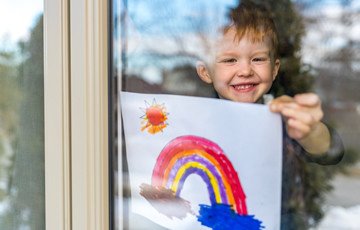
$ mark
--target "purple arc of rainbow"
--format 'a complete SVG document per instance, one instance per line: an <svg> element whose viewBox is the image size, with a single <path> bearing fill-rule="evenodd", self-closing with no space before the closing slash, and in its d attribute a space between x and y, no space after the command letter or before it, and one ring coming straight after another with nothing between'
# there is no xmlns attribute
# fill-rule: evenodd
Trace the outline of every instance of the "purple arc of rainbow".
<svg viewBox="0 0 360 230"><path fill-rule="evenodd" d="M209 160L202 157L198 155L193 154L189 156L185 156L181 159L177 160L169 175L166 186L170 188L176 178L177 172L180 167L187 164L190 165L190 168L184 173L179 182L179 186L175 195L179 196L182 189L184 183L188 176L192 174L196 174L200 176L207 185L207 188L210 195L211 202L214 203L216 202L215 196L216 192L214 187L212 186L211 180L216 178L216 183L218 184L220 192L221 200L224 204L228 202L225 185L221 177L221 173L216 168ZM210 175L200 169L195 167L191 167L190 162L197 162L207 168L211 172L213 173L214 177L208 176Z"/></svg>
<svg viewBox="0 0 360 230"><path fill-rule="evenodd" d="M211 203L214 204L218 203L230 205L236 213L243 215L247 215L247 209L245 201L246 197L244 193L237 173L229 160L218 145L211 141L201 137L189 135L176 138L168 143L161 152L158 157L153 171L152 180L152 185L168 188L174 191L177 196L179 196L183 187L185 181L189 175L194 174L199 175L207 186Z"/></svg>

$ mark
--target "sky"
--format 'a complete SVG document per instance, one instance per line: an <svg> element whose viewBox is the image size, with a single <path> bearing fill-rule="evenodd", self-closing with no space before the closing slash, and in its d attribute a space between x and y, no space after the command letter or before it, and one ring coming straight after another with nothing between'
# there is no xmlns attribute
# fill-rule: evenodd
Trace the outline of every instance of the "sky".
<svg viewBox="0 0 360 230"><path fill-rule="evenodd" d="M23 39L27 37L30 30L33 25L35 20L43 11L43 0L0 0L0 42L4 42L4 39L11 43L16 43L19 39ZM1 45L5 44L0 44Z"/></svg>
<svg viewBox="0 0 360 230"><path fill-rule="evenodd" d="M302 55L304 61L313 65L319 65L326 54L346 45L350 38L353 41L360 42L360 24L356 22L359 21L360 13L354 13L360 11L360 0L355 0L351 1L351 5L344 8L338 3L341 1L329 0L325 0L321 5L317 5L303 12L305 16L316 17L319 19L318 23L308 26L306 31L306 35L303 40ZM347 26L341 23L342 14L346 11L351 12L355 15L352 19L352 24Z"/></svg>

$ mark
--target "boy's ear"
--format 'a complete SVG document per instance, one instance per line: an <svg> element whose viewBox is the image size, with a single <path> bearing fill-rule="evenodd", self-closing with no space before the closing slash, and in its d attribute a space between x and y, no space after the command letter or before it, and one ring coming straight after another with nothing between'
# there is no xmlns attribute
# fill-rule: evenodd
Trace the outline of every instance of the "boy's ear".
<svg viewBox="0 0 360 230"><path fill-rule="evenodd" d="M274 63L272 74L273 80L274 81L278 73L280 66L280 60L278 59L276 59Z"/></svg>
<svg viewBox="0 0 360 230"><path fill-rule="evenodd" d="M197 61L196 67L197 73L201 80L209 84L213 83L211 78L204 62L199 61L198 63Z"/></svg>

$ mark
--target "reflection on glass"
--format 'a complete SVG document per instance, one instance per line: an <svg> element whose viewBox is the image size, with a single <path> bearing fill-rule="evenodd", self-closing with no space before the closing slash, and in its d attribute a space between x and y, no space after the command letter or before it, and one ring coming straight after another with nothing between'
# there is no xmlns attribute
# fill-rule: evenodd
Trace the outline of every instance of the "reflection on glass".
<svg viewBox="0 0 360 230"><path fill-rule="evenodd" d="M0 143L0 228L5 230L20 229L45 229L44 169L44 138L43 127L44 123L43 108L43 22L42 15L43 1L8 1L0 0L1 7L0 14Z"/></svg>
<svg viewBox="0 0 360 230"><path fill-rule="evenodd" d="M293 200L296 209L302 212L301 223L323 229L342 229L360 225L356 217L360 217L360 199L357 194L360 189L360 144L358 140L360 136L360 43L358 22L360 6L359 1L336 1L325 0L319 1L295 0L269 0L262 3L272 10L280 35L280 52L282 64L281 71L271 91L276 96L283 94L293 95L302 92L312 90L318 93L322 99L326 122L337 129L343 140L346 150L346 156L339 165L326 167L310 164L306 164L298 175L301 185L298 189L295 181L286 186L305 192L303 200ZM238 0L216 1L190 1L183 5L181 0L170 1L158 0L151 1L141 0L113 0L114 8L114 64L122 82L122 90L146 93L166 93L197 96L213 97L214 93L211 88L199 81L195 69L197 60L205 58L211 54L212 42L218 27L226 23L226 15L228 8L238 4ZM131 220L139 224L143 221L143 227L152 224L138 217L129 215ZM336 222L341 212L345 213L349 221ZM125 196L130 194L125 188ZM126 155L122 157L126 162Z"/></svg>
<svg viewBox="0 0 360 230"><path fill-rule="evenodd" d="M302 13L306 23L307 34L304 39L303 56L305 62L312 65L315 76L314 81L314 89L322 97L326 121L335 127L342 137L346 150L345 156L341 163L337 165L335 171L326 175L331 179L327 185L333 187L323 188L327 192L320 197L325 199L323 207L324 215L319 225L318 229L356 229L360 224L360 199L357 194L360 189L360 144L359 140L360 134L360 95L359 91L360 85L360 58L359 17L360 1L323 1L322 4L314 3L307 5L303 5Z"/></svg>
<svg viewBox="0 0 360 230"><path fill-rule="evenodd" d="M192 1L182 5L180 0L170 3L162 0L158 0L150 2L146 1L127 1L127 11L122 13L125 18L120 28L122 32L121 36L126 37L122 47L123 55L122 54L123 72L127 77L123 79L123 88L129 91L154 92L159 92L188 95L205 96L214 96L212 89L202 84L196 73L195 66L197 60L208 55L210 51L211 43L217 32L216 28L225 23L226 19L227 8L235 5L237 1L233 0L223 1Z"/></svg>

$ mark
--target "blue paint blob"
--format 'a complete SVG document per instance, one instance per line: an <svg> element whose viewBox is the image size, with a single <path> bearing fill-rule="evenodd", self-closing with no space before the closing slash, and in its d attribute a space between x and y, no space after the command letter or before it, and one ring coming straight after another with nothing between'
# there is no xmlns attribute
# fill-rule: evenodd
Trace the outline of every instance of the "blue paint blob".
<svg viewBox="0 0 360 230"><path fill-rule="evenodd" d="M262 226L262 222L254 218L254 215L240 215L234 212L230 205L224 204L212 204L211 206L203 204L199 204L200 208L198 220L202 225L212 228L214 230L260 230L265 228Z"/></svg>

